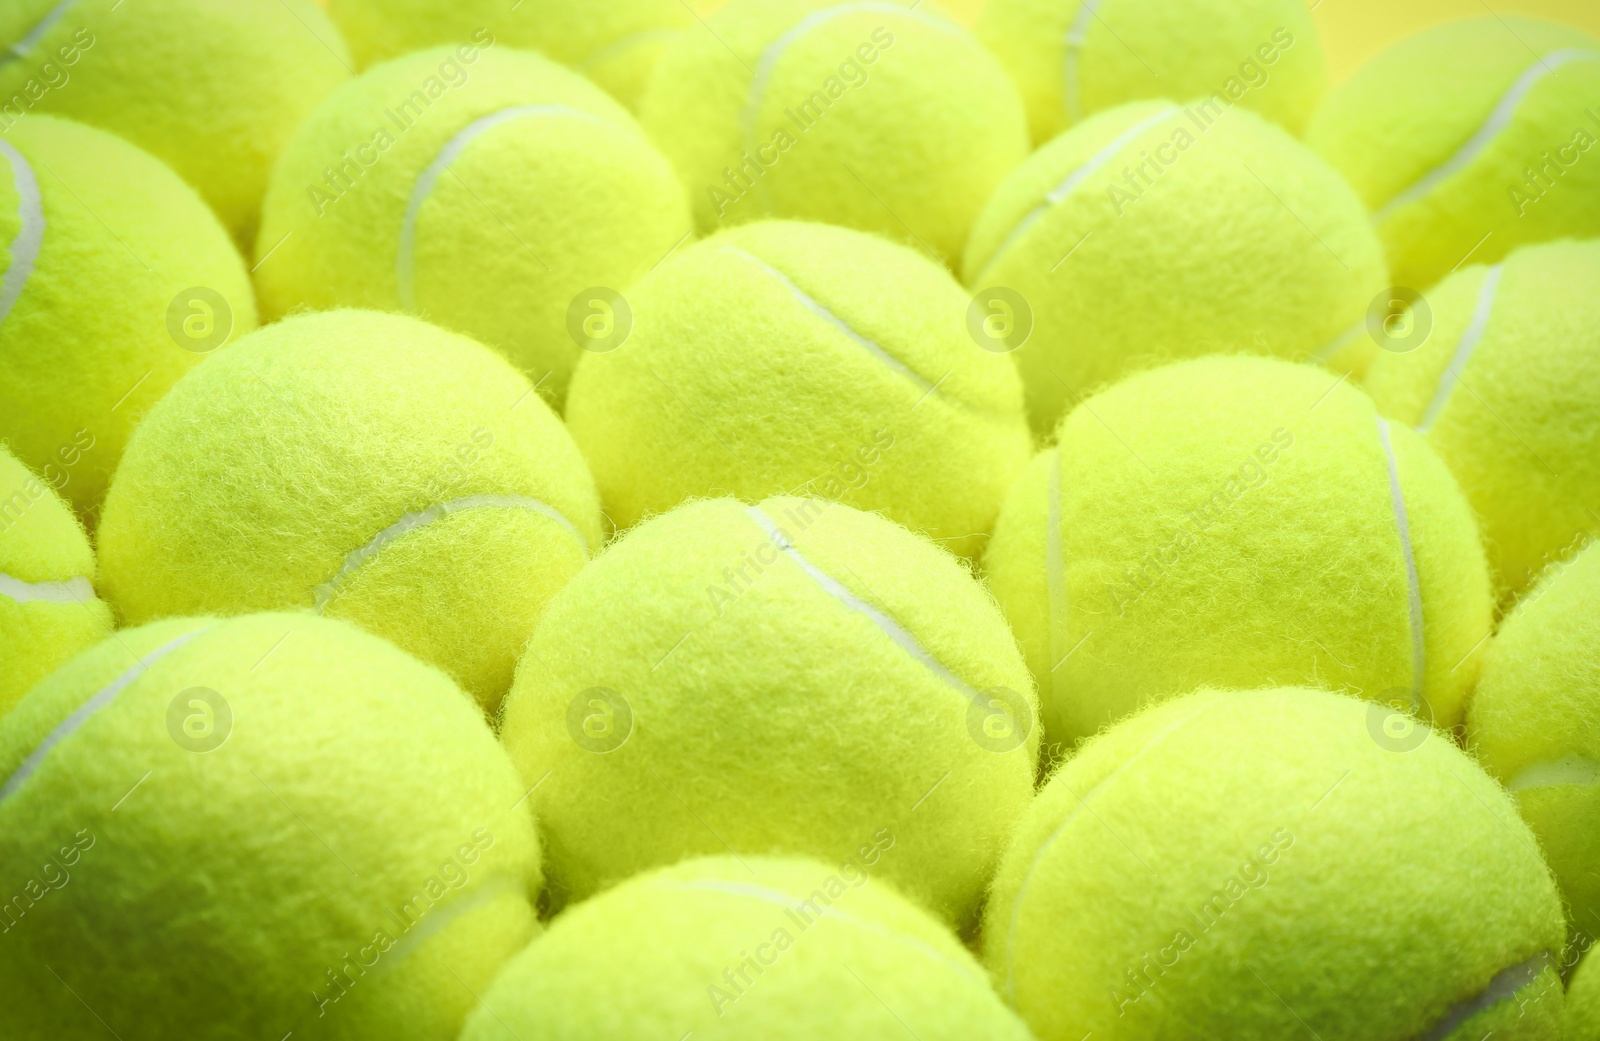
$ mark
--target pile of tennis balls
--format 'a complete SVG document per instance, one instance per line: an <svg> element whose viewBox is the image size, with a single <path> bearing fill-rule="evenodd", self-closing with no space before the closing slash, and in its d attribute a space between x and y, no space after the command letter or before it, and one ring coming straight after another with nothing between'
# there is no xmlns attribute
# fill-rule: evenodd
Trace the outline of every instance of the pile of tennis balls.
<svg viewBox="0 0 1600 1041"><path fill-rule="evenodd" d="M520 0L11 0L0 13L0 1011L6 1041L806 1041L1599 1040L1600 826L1600 115L1600 41L1557 22L1493 13L1423 30L1336 84L1304 0Z"/></svg>

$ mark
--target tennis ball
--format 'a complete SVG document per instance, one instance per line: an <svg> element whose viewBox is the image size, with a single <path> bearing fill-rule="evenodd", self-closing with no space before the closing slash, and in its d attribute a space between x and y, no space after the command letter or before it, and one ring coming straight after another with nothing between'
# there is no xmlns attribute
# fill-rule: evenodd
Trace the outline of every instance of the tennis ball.
<svg viewBox="0 0 1600 1041"><path fill-rule="evenodd" d="M176 1037L357 1039L383 1037L438 1041L455 1038L473 997L538 929L531 903L540 886L538 843L517 777L475 707L443 674L345 624L304 614L263 614L229 620L173 618L119 634L71 660L0 721L0 871L8 881L0 911L0 990L17 997L6 1009L11 1036L86 1041L113 1030L125 1041Z"/></svg>
<svg viewBox="0 0 1600 1041"><path fill-rule="evenodd" d="M1486 561L1470 509L1448 471L1417 434L1379 417L1370 399L1343 380L1319 369L1269 359L1217 357L1181 363L1133 377L1086 401L1062 422L1055 446L1038 455L1007 498L983 563L1040 686L1047 737L1073 743L1136 711L1144 702L1208 685L1244 688L1290 682L1339 690L1416 711L1447 729L1459 722L1478 662L1471 653L1491 630L1492 600Z"/></svg>
<svg viewBox="0 0 1600 1041"><path fill-rule="evenodd" d="M462 1041L514 1041L517 1037L564 1041L645 1041L662 1037L797 1039L831 1035L864 1039L914 1037L927 1041L1031 1041L1026 1029L998 999L975 960L945 928L873 878L871 867L853 860L837 867L806 859L725 856L695 860L641 876L559 916L546 934L511 961L468 1021Z"/></svg>
<svg viewBox="0 0 1600 1041"><path fill-rule="evenodd" d="M1600 242L1565 242L1519 249L1499 265L1462 268L1413 305L1415 325L1409 334L1393 341L1371 368L1366 386L1386 415L1415 426L1452 469L1483 524L1499 585L1512 592L1525 588L1547 564L1600 525L1600 321Z"/></svg>
<svg viewBox="0 0 1600 1041"><path fill-rule="evenodd" d="M1000 65L965 29L930 7L887 2L836 3L831 0L737 0L670 44L641 102L641 119L689 187L702 231L767 216L807 219L884 233L954 264L986 199L1029 150L1021 102Z"/></svg>
<svg viewBox="0 0 1600 1041"><path fill-rule="evenodd" d="M503 352L559 406L581 345L595 346L577 332L594 299L611 302L690 234L691 224L683 188L625 110L592 83L539 55L489 48L492 37L474 45L422 51L378 66L344 87L321 105L284 152L264 205L257 276L264 311L274 319L296 308L362 307L414 313L469 335Z"/></svg>
<svg viewBox="0 0 1600 1041"><path fill-rule="evenodd" d="M110 634L113 625L109 607L97 598L92 584L96 561L84 530L65 502L0 444L0 717L4 716L26 692L68 658Z"/></svg>
<svg viewBox="0 0 1600 1041"><path fill-rule="evenodd" d="M1304 4L1290 0L989 0L978 21L977 33L1008 69L1024 99L1034 142L1041 144L1099 111L1142 99L1169 96L1205 98L1225 108L1237 102L1299 135L1322 99L1327 83L1326 62L1314 20Z"/></svg>
<svg viewBox="0 0 1600 1041"><path fill-rule="evenodd" d="M257 317L248 275L227 234L194 191L154 158L110 134L65 120L37 115L17 124L0 138L0 238L5 274L0 284L0 440L85 516L95 515L130 434L145 412L206 353L255 328Z"/></svg>
<svg viewBox="0 0 1600 1041"><path fill-rule="evenodd" d="M1031 449L1020 384L1010 359L980 348L967 329L967 297L945 270L913 251L868 234L823 225L766 221L724 233L679 253L641 282L630 295L635 330L618 351L586 354L575 375L566 416L593 469L609 513L622 528L693 497L728 494L752 500L788 492L816 494L884 514L964 555L975 553Z"/></svg>
<svg viewBox="0 0 1600 1041"><path fill-rule="evenodd" d="M1205 691L1159 705L1086 745L1043 789L1006 853L985 914L984 957L1000 991L1042 1041L1079 1041L1088 1032L1108 1040L1315 1036L1326 1041L1476 1041L1485 1036L1560 1041L1563 1009L1557 962L1565 933L1560 901L1538 849L1507 795L1448 739L1421 725L1401 743L1384 727L1385 709L1316 690Z"/></svg>
<svg viewBox="0 0 1600 1041"><path fill-rule="evenodd" d="M1572 28L1521 17L1495 15L1438 26L1387 49L1331 94L1308 127L1307 140L1347 177L1372 213L1398 285L1423 291L1467 261L1492 264L1523 244L1600 233L1600 156L1589 155L1600 135L1600 42Z"/></svg>
<svg viewBox="0 0 1600 1041"><path fill-rule="evenodd" d="M1600 967L1600 958L1590 958L1581 963L1571 982L1567 995L1567 1007L1568 1013L1566 1041L1597 1041L1600 1037Z"/></svg>
<svg viewBox="0 0 1600 1041"><path fill-rule="evenodd" d="M550 596L582 567L603 533L593 481L564 427L521 375L482 345L403 316L339 310L291 318L262 330L193 371L162 400L137 431L108 498L99 538L103 591L130 624L170 615L303 608L354 621L445 670L491 710L509 686L517 657Z"/></svg>
<svg viewBox="0 0 1600 1041"><path fill-rule="evenodd" d="M818 499L778 498L753 506L729 498L691 503L639 526L616 541L554 599L530 642L503 710L501 738L525 776L548 844L552 890L577 899L638 872L697 854L790 852L843 860L869 844L883 848L882 875L953 923L968 924L1010 829L1032 796L1037 747L1032 684L1000 612L969 572L951 555L880 517Z"/></svg>
<svg viewBox="0 0 1600 1041"><path fill-rule="evenodd" d="M1017 353L1036 431L1046 434L1080 394L1158 360L1243 351L1325 362L1361 373L1377 349L1366 338L1341 351L1341 335L1364 318L1374 296L1388 283L1381 248L1355 195L1326 163L1280 128L1245 110L1209 101L1184 106L1157 101L1133 103L1092 117L1038 151L1004 183L985 209L968 246L963 276L983 307L1010 298L1018 314L1031 315L1032 331Z"/></svg>
<svg viewBox="0 0 1600 1041"><path fill-rule="evenodd" d="M314 0L140 0L129 10L122 0L16 0L0 10L0 41L6 41L7 62L0 66L0 129L5 132L39 112L66 116L110 130L156 155L200 192L241 244L252 241L272 161L318 102L352 74L349 55L339 32ZM152 217L163 212L156 200L149 200Z"/></svg>

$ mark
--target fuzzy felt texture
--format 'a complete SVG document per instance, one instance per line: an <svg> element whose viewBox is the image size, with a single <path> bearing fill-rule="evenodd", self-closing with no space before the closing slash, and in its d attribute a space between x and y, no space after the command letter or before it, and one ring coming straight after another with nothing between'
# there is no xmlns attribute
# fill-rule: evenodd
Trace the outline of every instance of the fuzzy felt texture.
<svg viewBox="0 0 1600 1041"><path fill-rule="evenodd" d="M229 1041L264 1038L453 1040L473 998L537 929L531 901L540 889L539 844L517 777L473 703L442 674L351 626L302 614L268 614L230 620L171 619L119 634L69 662L0 723L0 868L9 882L0 911L0 991L31 996L8 1009L8 1034L22 1041L53 1039L203 1037ZM76 728L69 719L98 699Z"/></svg>
<svg viewBox="0 0 1600 1041"><path fill-rule="evenodd" d="M1454 274L1426 296L1433 322L1432 336L1419 348L1408 353L1382 352L1365 385L1385 414L1405 423L1426 425L1425 437L1453 471L1482 521L1499 585L1505 592L1522 592L1548 564L1560 559L1594 530L1600 502L1600 242L1564 242L1518 250L1496 269L1476 265ZM1487 306L1487 323L1478 328L1480 306ZM1457 364L1462 351L1470 352L1464 365Z"/></svg>
<svg viewBox="0 0 1600 1041"><path fill-rule="evenodd" d="M1195 355L1244 351L1328 363L1343 371L1363 372L1377 348L1364 336L1341 354L1331 350L1345 332L1363 320L1372 297L1387 284L1382 249L1355 194L1327 164L1288 133L1241 107L1133 103L1093 117L1038 151L1006 180L984 210L967 248L963 278L975 291L1000 286L1022 295L1032 311L1034 333L1016 354L1036 432L1047 434L1081 396L1138 368Z"/></svg>
<svg viewBox="0 0 1600 1041"><path fill-rule="evenodd" d="M82 526L56 492L0 445L0 577L31 585L93 581L96 566L94 555ZM0 717L4 716L34 685L70 657L111 633L111 608L89 591L89 598L63 602L65 590L27 590L20 599L0 587Z"/></svg>
<svg viewBox="0 0 1600 1041"><path fill-rule="evenodd" d="M29 116L5 133L4 140L26 160L24 165L0 154L0 269L32 259L32 269L13 307L0 321L0 437L25 464L62 493L81 515L93 518L132 430L156 401L204 356L173 334L170 319L204 315L186 302L185 290L206 289L213 330L230 321L233 340L256 328L256 305L244 263L224 230L196 193L156 159L107 132L48 116Z"/></svg>
<svg viewBox="0 0 1600 1041"><path fill-rule="evenodd" d="M1315 23L1306 7L1295 0L1184 0L1178 3L1138 0L990 0L978 20L977 33L1010 72L1025 101L1034 142L1042 144L1091 114L1135 100L1157 97L1221 97L1237 101L1299 135L1326 91L1328 74Z"/></svg>
<svg viewBox="0 0 1600 1041"><path fill-rule="evenodd" d="M1020 99L1001 65L969 32L929 5L896 13L889 4L839 4L831 0L736 0L670 44L641 103L641 120L688 184L701 230L767 217L801 218L873 231L913 244L955 265L984 201L1029 151L1026 120Z"/></svg>
<svg viewBox="0 0 1600 1041"><path fill-rule="evenodd" d="M1470 509L1446 468L1419 437L1400 424L1388 425L1414 562L1422 623L1422 674L1416 673L1412 589L1378 417L1370 398L1324 370L1269 359L1216 357L1183 363L1130 378L1072 411L1059 430L1059 447L1042 452L1009 496L983 563L1039 683L1051 739L1076 743L1154 699L1210 685L1246 688L1289 681L1421 708L1444 728L1459 722L1478 659L1469 655L1491 629L1492 601L1486 560Z"/></svg>
<svg viewBox="0 0 1600 1041"><path fill-rule="evenodd" d="M1375 217L1397 285L1423 292L1468 259L1491 264L1522 244L1600 233L1600 130L1592 109L1600 92L1600 42L1570 27L1519 17L1494 15L1446 24L1411 37L1379 55L1331 94L1307 130L1307 140L1349 179ZM1549 70L1514 107L1509 120L1472 159L1411 199L1401 198L1470 147L1522 76ZM1589 52L1588 59L1559 64L1549 56L1569 49Z"/></svg>
<svg viewBox="0 0 1600 1041"><path fill-rule="evenodd" d="M754 501L773 494L815 494L884 514L965 556L979 551L1006 492L1031 453L1020 382L1010 358L978 348L967 330L967 298L946 270L913 251L867 234L816 224L763 222L726 232L680 253L639 284L631 295L635 324L631 339L615 352L586 354L575 377L566 415L575 437L591 463L608 510L620 528L693 497L731 495Z"/></svg>
<svg viewBox="0 0 1600 1041"><path fill-rule="evenodd" d="M1593 936L1600 933L1600 649L1600 548L1590 546L1570 561L1557 563L1507 618L1484 656L1481 678L1467 713L1467 737L1488 772L1509 786L1543 847L1564 893L1574 930Z"/></svg>
<svg viewBox="0 0 1600 1041"><path fill-rule="evenodd" d="M448 672L491 710L510 684L517 657L550 596L581 568L603 537L598 497L583 459L560 421L509 363L478 343L403 316L337 310L286 319L215 356L178 384L138 429L109 496L99 539L104 592L130 624L170 615L319 607L327 614L355 621Z"/></svg>
<svg viewBox="0 0 1600 1041"><path fill-rule="evenodd" d="M531 641L503 710L502 738L530 786L547 839L552 887L579 898L640 871L694 854L788 852L841 860L884 829L896 844L881 866L885 877L953 924L969 924L1005 839L1032 796L1038 736L1027 669L995 603L953 556L879 517L818 499L772 499L757 507L724 498L691 503L627 532L555 598ZM579 743L578 735L611 720L624 743L607 751ZM1006 729L990 699L1009 700L1017 715L1007 743L980 742L980 735ZM795 551L781 550L766 523L783 532Z"/></svg>
<svg viewBox="0 0 1600 1041"><path fill-rule="evenodd" d="M1565 1041L1600 1041L1600 958L1589 958L1579 965L1567 993L1567 1032Z"/></svg>
<svg viewBox="0 0 1600 1041"><path fill-rule="evenodd" d="M1565 931L1559 897L1531 836L1504 791L1440 733L1417 734L1409 752L1381 744L1383 712L1349 698L1313 690L1204 691L1153 708L1089 744L1046 785L1018 831L995 882L985 917L984 956L998 987L1043 1041L1079 1041L1088 1033L1111 1039L1285 1038L1309 1034L1327 1041L1399 1041L1427 1037L1473 1041L1486 1036L1559 1041L1562 1013L1558 960ZM1433 1034L1512 969L1519 985L1445 1033Z"/></svg>
<svg viewBox="0 0 1600 1041"><path fill-rule="evenodd" d="M875 1041L914 1037L926 1041L1032 1041L1024 1025L998 1000L978 964L947 930L874 877L874 868L854 860L841 865L802 859L727 856L694 860L640 877L562 915L549 931L510 963L469 1020L461 1041L593 1041L648 1041L682 1037L726 1041L811 1041L824 1036ZM874 857L892 857L895 851L882 852L868 845Z"/></svg>
<svg viewBox="0 0 1600 1041"><path fill-rule="evenodd" d="M559 407L581 348L568 320L579 293L599 286L624 294L692 231L684 188L626 110L592 83L547 58L481 42L430 50L381 64L332 95L300 130L277 166L264 208L257 277L264 312L275 319L293 308L349 306L411 312L472 336L504 353Z"/></svg>

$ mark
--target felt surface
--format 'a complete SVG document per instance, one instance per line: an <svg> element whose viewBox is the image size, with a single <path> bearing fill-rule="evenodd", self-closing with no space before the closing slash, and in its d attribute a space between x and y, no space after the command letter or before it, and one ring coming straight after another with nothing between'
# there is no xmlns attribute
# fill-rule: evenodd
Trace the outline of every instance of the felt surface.
<svg viewBox="0 0 1600 1041"><path fill-rule="evenodd" d="M1057 446L1038 455L1007 500L983 563L1038 682L1050 739L1074 743L1156 699L1209 685L1245 688L1288 681L1426 709L1442 727L1458 723L1478 664L1471 652L1491 629L1492 601L1485 557L1469 507L1448 471L1422 440L1399 423L1388 426L1416 571L1422 621L1422 673L1416 671L1411 587L1376 410L1368 397L1328 371L1268 359L1219 357L1186 362L1134 377L1081 404L1061 425Z"/></svg>
<svg viewBox="0 0 1600 1041"><path fill-rule="evenodd" d="M176 305L183 316L196 313L181 301L195 287L221 295L211 303L219 329L226 313L235 340L257 325L255 302L244 264L218 221L192 189L154 158L111 134L66 120L33 114L10 129L3 138L26 162L0 154L0 266L9 271L32 256L32 268L12 308L0 320L0 435L20 459L63 494L82 516L94 517L132 429L174 382L204 357L173 336L168 313ZM18 179L37 186L37 212L27 203ZM42 238L30 238L36 218L43 216Z"/></svg>
<svg viewBox="0 0 1600 1041"><path fill-rule="evenodd" d="M1547 565L1561 558L1600 524L1600 433L1596 402L1600 395L1600 298L1594 290L1600 275L1600 242L1563 242L1517 250L1496 271L1480 264L1462 269L1426 295L1434 331L1422 347L1405 354L1382 352L1365 384L1384 413L1406 424L1421 424L1436 400L1443 404L1427 425L1426 439L1452 469L1482 522L1500 588L1513 593L1524 590ZM1476 329L1480 307L1487 303L1487 323ZM1484 293L1492 276L1499 279L1491 294ZM1465 349L1465 365L1455 364Z"/></svg>
<svg viewBox="0 0 1600 1041"><path fill-rule="evenodd" d="M552 888L581 898L637 872L695 854L788 852L842 861L885 829L895 848L882 859L883 877L954 924L967 925L1010 829L1032 797L1038 733L1027 671L997 606L953 556L881 518L818 499L771 499L758 508L725 499L693 502L625 533L555 598L531 641L503 710L502 739L530 786L546 839ZM596 696L627 706L634 724L621 746L600 753L580 744L572 728ZM992 717L991 698L1007 699L1019 713L1003 747L979 743L986 718L998 733L1010 721ZM763 523L782 530L799 554L779 550ZM921 652L891 636L885 618Z"/></svg>
<svg viewBox="0 0 1600 1041"><path fill-rule="evenodd" d="M1021 101L999 62L964 29L935 8L886 3L836 4L829 0L736 0L670 44L641 103L641 120L688 185L701 231L770 216L814 220L883 233L955 264L983 203L1029 150Z"/></svg>
<svg viewBox="0 0 1600 1041"><path fill-rule="evenodd" d="M1566 1041L1595 1041L1600 1038L1600 967L1600 959L1590 958L1580 965L1571 982L1567 995L1567 1028Z"/></svg>
<svg viewBox="0 0 1600 1041"><path fill-rule="evenodd" d="M1374 216L1397 285L1424 292L1467 260L1492 264L1522 244L1600 233L1600 156L1593 152L1600 128L1589 112L1600 89L1600 41L1573 28L1522 17L1497 15L1465 20L1427 30L1384 51L1330 95L1307 129L1307 140L1347 177ZM1396 200L1474 143L1481 131L1488 134L1474 157L1413 200ZM1495 111L1524 74L1552 69L1515 105L1504 127L1491 126ZM1572 48L1590 53L1588 59L1558 65L1549 56Z"/></svg>
<svg viewBox="0 0 1600 1041"><path fill-rule="evenodd" d="M530 902L540 887L538 840L516 776L472 702L442 674L346 624L299 614L229 619L171 619L119 634L72 660L0 723L0 865L10 882L0 917L0 989L30 996L7 1011L14 1036L86 1039L106 1036L108 1026L127 1041L184 1036L231 1041L263 1037L453 1039L473 998L537 928ZM130 680L52 745L58 727L121 678ZM181 745L175 734L190 740L224 741L207 751ZM207 717L198 697L227 704Z"/></svg>
<svg viewBox="0 0 1600 1041"><path fill-rule="evenodd" d="M296 316L268 327L197 369L160 402L137 432L110 495L99 537L104 593L133 625L167 615L316 607L359 623L443 669L492 710L510 684L515 661L545 604L601 543L602 523L593 481L569 434L523 376L481 344L402 316L353 310ZM487 496L490 503L446 513L377 544L391 527L447 504L470 504ZM566 523L526 504L527 499L557 512ZM351 561L365 547L376 552Z"/></svg>
<svg viewBox="0 0 1600 1041"><path fill-rule="evenodd" d="M1310 1033L1327 1041L1397 1041L1426 1037L1473 1041L1486 1035L1555 1041L1561 1037L1561 984L1556 972L1564 931L1559 898L1535 844L1506 793L1441 734L1430 734L1408 751L1392 750L1373 738L1370 705L1319 690L1206 691L1159 705L1089 744L1047 784L1020 827L996 880L985 918L984 957L1001 991L1043 1041L1078 1041L1089 1031L1106 1038L1290 1037ZM1456 1021L1500 974L1535 960L1501 999Z"/></svg>
<svg viewBox="0 0 1600 1041"><path fill-rule="evenodd" d="M798 859L725 856L691 861L642 876L568 912L509 965L469 1021L462 1041L511 1041L523 1037L555 1041L647 1041L668 1037L808 1041L822 1034L874 1041L914 1037L927 1041L1030 1041L1026 1029L997 999L977 963L949 932L873 876L873 867Z"/></svg>
<svg viewBox="0 0 1600 1041"><path fill-rule="evenodd" d="M1338 371L1364 372L1377 348L1367 337L1338 352L1340 336L1363 320L1372 297L1387 284L1382 251L1354 194L1328 165L1284 131L1243 109L1153 101L1131 104L1093 117L1040 150L1006 180L984 210L967 249L962 278L975 291L1000 286L1021 294L1032 312L1034 332L1016 354L1036 432L1047 434L1080 396L1139 368L1198 354L1248 352L1327 362Z"/></svg>
<svg viewBox="0 0 1600 1041"><path fill-rule="evenodd" d="M580 349L568 326L569 308L581 291L602 286L624 294L692 231L683 188L624 108L583 77L539 55L515 51L491 42L436 48L379 65L328 98L295 136L274 173L259 241L257 281L266 315L276 318L296 307L354 306L414 312L497 348L522 369L559 408ZM403 231L414 211L411 263L402 265ZM499 114L510 117L465 139L477 122ZM403 289L401 267L408 267L414 287L409 299ZM459 150L439 168L453 142Z"/></svg>

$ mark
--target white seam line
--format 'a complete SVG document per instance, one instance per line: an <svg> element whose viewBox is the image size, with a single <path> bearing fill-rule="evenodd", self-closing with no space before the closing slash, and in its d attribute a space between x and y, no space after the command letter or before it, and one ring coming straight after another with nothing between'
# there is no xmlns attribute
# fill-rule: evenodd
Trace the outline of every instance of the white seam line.
<svg viewBox="0 0 1600 1041"><path fill-rule="evenodd" d="M515 879L505 875L497 875L491 877L469 893L463 893L453 899L446 898L443 908L436 914L432 913L441 902L435 901L424 915L410 926L394 946L391 960L397 963L410 955L427 940L436 935L467 914L492 902L503 894L517 892L519 887Z"/></svg>
<svg viewBox="0 0 1600 1041"><path fill-rule="evenodd" d="M25 35L7 48L4 54L0 54L0 68L14 61L25 59L30 55L40 42L65 16L72 7L76 6L78 0L62 0Z"/></svg>
<svg viewBox="0 0 1600 1041"><path fill-rule="evenodd" d="M1507 783L1508 790L1514 793L1530 789L1563 786L1580 786L1587 787L1600 785L1600 760L1572 755L1567 755L1559 759L1531 764L1520 771Z"/></svg>
<svg viewBox="0 0 1600 1041"><path fill-rule="evenodd" d="M415 252L416 228L422 207L445 172L476 138L506 122L521 118L548 115L574 117L605 125L605 121L591 114L569 106L542 104L509 107L479 118L466 126L450 139L414 183L403 219L396 259L396 271L399 299L404 310L414 313L418 310L415 297Z"/></svg>
<svg viewBox="0 0 1600 1041"><path fill-rule="evenodd" d="M1064 78L1064 106L1069 126L1078 123L1083 117L1081 91L1081 53L1086 42L1087 32L1102 0L1082 0L1074 19L1065 37Z"/></svg>
<svg viewBox="0 0 1600 1041"><path fill-rule="evenodd" d="M97 599L90 579L84 577L76 577L63 581L35 583L26 582L4 573L0 573L0 597L6 597L20 604L39 602L58 604L79 604Z"/></svg>
<svg viewBox="0 0 1600 1041"><path fill-rule="evenodd" d="M1548 952L1542 952L1533 958L1504 970L1494 976L1482 992L1450 1008L1432 1029L1420 1037L1417 1041L1443 1041L1470 1018L1487 1009L1511 998L1521 989L1535 982L1544 969L1552 964L1553 960Z"/></svg>
<svg viewBox="0 0 1600 1041"><path fill-rule="evenodd" d="M1392 443L1390 426L1387 420L1380 416L1376 420L1380 440L1385 458L1393 514L1402 549L1408 584L1408 606L1412 651L1413 684L1411 693L1414 710L1419 710L1426 704L1423 692L1425 677L1426 655L1423 622L1423 612L1419 577L1416 565L1407 509L1398 471L1398 466Z"/></svg>
<svg viewBox="0 0 1600 1041"><path fill-rule="evenodd" d="M1395 210L1419 200L1435 189L1438 185L1476 160L1509 125L1521 103L1540 81L1564 65L1580 60L1600 61L1600 51L1584 49L1565 49L1548 53L1526 69L1497 104L1486 121L1468 141L1449 159L1426 174L1412 186L1396 195L1373 218L1380 223L1388 219Z"/></svg>
<svg viewBox="0 0 1600 1041"><path fill-rule="evenodd" d="M681 30L671 29L652 29L629 34L591 53L580 61L576 67L581 71L587 71L595 65L625 52L644 43L656 40L673 40L681 34Z"/></svg>
<svg viewBox="0 0 1600 1041"><path fill-rule="evenodd" d="M1489 269L1486 280L1481 289L1471 322L1458 344L1449 364L1441 375L1435 393L1417 426L1419 433L1428 433L1446 406L1484 335L1493 310L1504 271L1503 265L1497 265Z"/></svg>
<svg viewBox="0 0 1600 1041"><path fill-rule="evenodd" d="M1061 537L1062 510L1061 497L1063 489L1062 471L1065 456L1059 446L1055 449L1048 486L1047 523L1045 557L1048 603L1049 647L1051 670L1049 679L1052 711L1057 711L1060 704L1060 682L1058 678L1058 668L1064 661L1062 649L1066 641L1067 592L1064 571L1064 550Z"/></svg>
<svg viewBox="0 0 1600 1041"><path fill-rule="evenodd" d="M37 771L51 750L81 727L95 714L107 706L127 687L138 680L158 661L212 629L211 625L184 635L151 652L84 703L66 719L55 727L6 781L0 788L0 804L15 793L27 779Z"/></svg>
<svg viewBox="0 0 1600 1041"><path fill-rule="evenodd" d="M10 262L0 282L0 324L5 321L26 287L41 249L46 223L42 205L42 195L35 171L25 157L8 142L0 139L0 152L9 162L12 168L14 185L19 197L19 214L21 226L10 246Z"/></svg>
<svg viewBox="0 0 1600 1041"><path fill-rule="evenodd" d="M516 509L537 513L557 522L577 540L587 557L589 549L587 542L572 522L553 506L531 497L499 495L476 495L433 505L422 511L408 513L373 537L367 544L347 554L338 572L315 588L315 610L320 613L337 596L347 578L377 557L388 544L449 515L467 510L493 508Z"/></svg>

